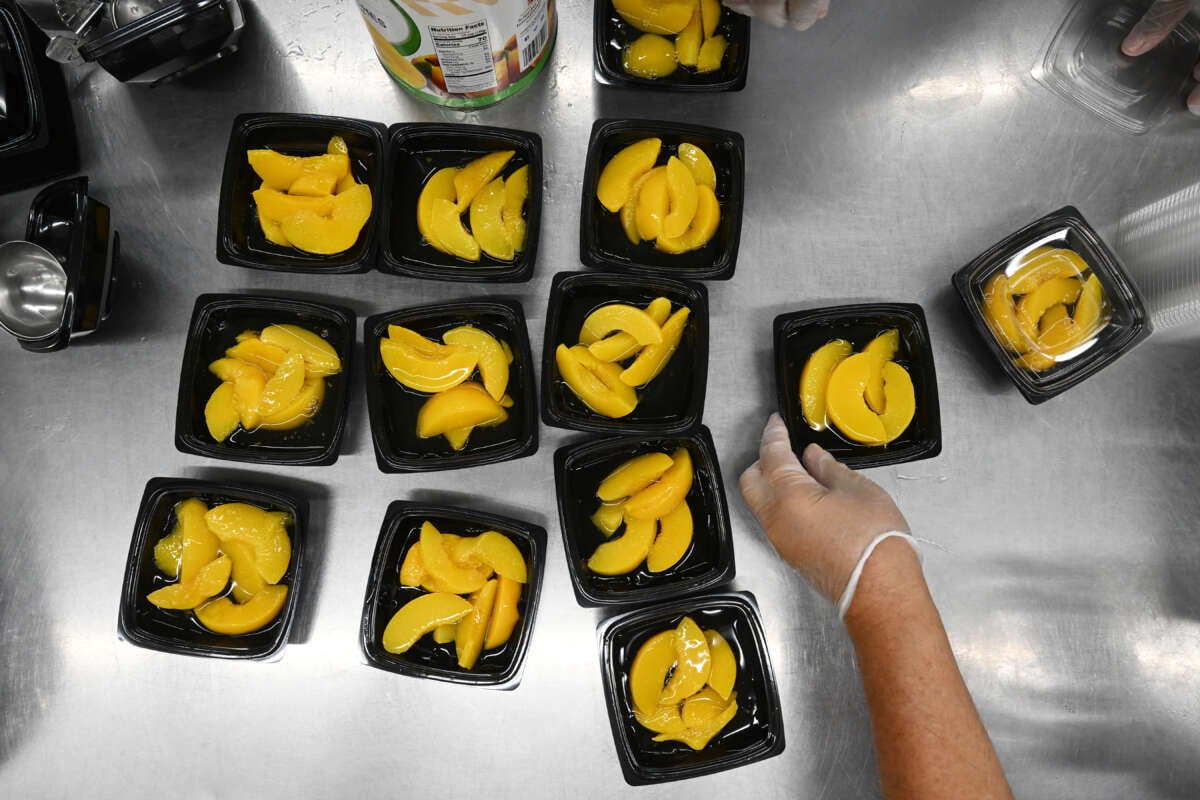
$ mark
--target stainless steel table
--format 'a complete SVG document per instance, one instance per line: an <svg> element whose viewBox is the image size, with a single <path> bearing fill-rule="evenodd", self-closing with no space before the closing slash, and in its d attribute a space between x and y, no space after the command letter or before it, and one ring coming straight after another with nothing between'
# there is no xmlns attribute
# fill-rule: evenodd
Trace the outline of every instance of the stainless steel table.
<svg viewBox="0 0 1200 800"><path fill-rule="evenodd" d="M848 639L829 608L775 557L735 491L773 401L770 319L780 312L851 300L919 301L928 312L940 385L945 446L938 459L873 471L926 539L925 566L965 676L1019 797L1193 798L1200 789L1200 390L1200 350L1191 336L1157 337L1061 399L1029 407L986 355L948 287L951 271L1018 226L1069 202L1110 234L1122 215L1200 180L1196 128L1177 121L1142 139L1111 131L1034 84L1028 69L1070 4L928 0L876 4L834 0L832 16L806 35L755 26L750 81L743 93L693 97L601 89L591 79L591 3L560 2L561 36L546 75L525 94L465 120L539 131L547 147L542 247L533 281L506 289L422 282L378 274L324 277L266 273L221 265L213 259L220 166L233 115L262 110L337 114L383 121L462 119L408 99L378 67L352 2L256 0L240 54L192 78L154 90L123 86L98 70L70 73L84 168L96 195L110 204L127 254L115 314L102 332L55 355L28 355L6 338L0 351L0 797L531 796L608 797L626 792L607 722L594 636L598 615L573 601L556 515L551 455L571 434L543 427L539 453L523 462L413 477L380 474L373 459L361 382L354 393L341 460L327 468L257 468L182 455L171 446L178 373L192 301L203 291L282 290L329 298L365 314L443 299L515 294L525 306L535 353L539 352L551 275L578 268L577 227L587 133L599 115L685 119L738 130L746 136L748 192L739 266L733 281L711 285L712 331L707 412L733 508L739 587L758 596L782 693L788 749L778 758L690 783L637 790L639 797L670 797L687 788L711 796L859 798L878 795L865 710ZM228 476L297 486L313 499L315 568L293 642L277 664L233 663L146 652L116 639L117 599L137 505L146 479L155 476ZM402 677L365 667L355 640L367 572L383 511L393 498L439 498L525 517L551 532L542 604L520 688L495 693ZM0 198L0 238L19 238L33 190Z"/></svg>

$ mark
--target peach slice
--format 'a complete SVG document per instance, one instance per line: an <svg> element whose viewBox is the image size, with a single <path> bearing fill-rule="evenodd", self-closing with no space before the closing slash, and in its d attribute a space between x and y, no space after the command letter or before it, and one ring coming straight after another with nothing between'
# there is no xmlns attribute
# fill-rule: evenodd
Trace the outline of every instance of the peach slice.
<svg viewBox="0 0 1200 800"><path fill-rule="evenodd" d="M649 713L645 713L639 709L635 708L634 713L635 720L644 727L653 732L663 734L683 734L686 729L681 717L679 705L671 705L669 706L659 706Z"/></svg>
<svg viewBox="0 0 1200 800"><path fill-rule="evenodd" d="M424 521L419 536L420 556L422 567L426 576L442 587L442 591L458 594L466 594L479 590L488 581L489 571L484 569L460 566L451 559L442 535L430 521Z"/></svg>
<svg viewBox="0 0 1200 800"><path fill-rule="evenodd" d="M251 193L259 213L268 219L278 223L302 211L312 211L323 217L333 214L334 198L328 194L318 197L292 195L273 189L265 185Z"/></svg>
<svg viewBox="0 0 1200 800"><path fill-rule="evenodd" d="M486 332L466 324L448 331L441 337L447 345L464 348L474 353L477 358L477 364L484 387L493 398L498 401L505 395L509 379L509 358L498 340Z"/></svg>
<svg viewBox="0 0 1200 800"><path fill-rule="evenodd" d="M288 592L287 585L274 585L266 587L243 604L234 604L227 596L209 602L196 609L195 613L200 623L213 632L230 635L237 635L252 632L263 628L277 617L284 606Z"/></svg>
<svg viewBox="0 0 1200 800"><path fill-rule="evenodd" d="M326 387L324 378L317 376L309 376L292 402L282 408L277 412L268 416L263 416L258 427L269 430L287 430L296 428L313 418L322 407Z"/></svg>
<svg viewBox="0 0 1200 800"><path fill-rule="evenodd" d="M437 198L430 201L430 240L439 242L448 254L472 262L478 261L480 257L480 247L473 235L464 227L456 204L448 200Z"/></svg>
<svg viewBox="0 0 1200 800"><path fill-rule="evenodd" d="M700 0L700 5L702 21L702 26L704 39L708 39L713 37L720 20L722 12L722 8L720 0Z"/></svg>
<svg viewBox="0 0 1200 800"><path fill-rule="evenodd" d="M508 413L479 383L468 381L436 394L429 398L418 411L417 424L417 435L421 438L431 438L457 429L499 425L508 419Z"/></svg>
<svg viewBox="0 0 1200 800"><path fill-rule="evenodd" d="M421 585L425 578L421 549L419 543L414 543L406 552L401 564L399 575L399 583L404 586L416 587Z"/></svg>
<svg viewBox="0 0 1200 800"><path fill-rule="evenodd" d="M656 248L664 252L675 254L691 251L706 245L715 235L720 223L720 204L714 192L706 186L696 184L697 207L691 223L681 236L673 239L662 235L656 242Z"/></svg>
<svg viewBox="0 0 1200 800"><path fill-rule="evenodd" d="M883 365L882 374L886 410L878 416L885 432L885 443L895 440L907 429L915 414L915 392L911 377L903 367L890 361Z"/></svg>
<svg viewBox="0 0 1200 800"><path fill-rule="evenodd" d="M624 533L599 545L587 562L587 568L598 575L622 575L633 571L644 561L653 543L658 526L657 519L635 520L627 519Z"/></svg>
<svg viewBox="0 0 1200 800"><path fill-rule="evenodd" d="M467 211L477 194L497 176L515 153L513 149L486 154L465 165L454 177L454 184L457 198L456 207L458 215Z"/></svg>
<svg viewBox="0 0 1200 800"><path fill-rule="evenodd" d="M888 437L879 416L867 405L865 397L866 385L870 378L873 357L865 352L847 357L836 366L830 375L826 399L828 416L841 433L854 441L866 444L883 444Z"/></svg>
<svg viewBox="0 0 1200 800"><path fill-rule="evenodd" d="M458 629L459 623L440 625L433 630L432 637L435 643L440 644L446 644L455 642L458 634Z"/></svg>
<svg viewBox="0 0 1200 800"><path fill-rule="evenodd" d="M883 365L893 359L899 347L899 330L891 329L877 336L861 351L873 357L870 374L866 388L865 395L868 405L877 413L883 413L885 406L885 399L883 385Z"/></svg>
<svg viewBox="0 0 1200 800"><path fill-rule="evenodd" d="M625 502L625 513L627 524L632 520L656 520L665 516L685 499L691 488L693 480L693 466L689 451L685 448L678 448L672 456L673 464L655 483L639 491Z"/></svg>
<svg viewBox="0 0 1200 800"><path fill-rule="evenodd" d="M660 706L681 702L702 689L707 683L711 673L712 659L704 632L691 618L685 616L676 629L674 642L675 660L675 669L658 699Z"/></svg>
<svg viewBox="0 0 1200 800"><path fill-rule="evenodd" d="M621 382L632 387L644 386L660 374L673 355L682 339L690 313L688 307L680 307L661 327L663 342L645 346L633 363L619 374Z"/></svg>
<svg viewBox="0 0 1200 800"><path fill-rule="evenodd" d="M469 601L455 594L444 592L434 592L419 596L401 607L389 621L382 636L382 644L385 650L394 654L402 654L412 647L421 637L439 627L456 623L472 612L473 607Z"/></svg>
<svg viewBox="0 0 1200 800"><path fill-rule="evenodd" d="M660 35L652 33L644 33L622 50L622 67L627 74L650 79L665 77L675 72L679 63L675 44Z"/></svg>
<svg viewBox="0 0 1200 800"><path fill-rule="evenodd" d="M389 336L380 340L380 355L385 367L396 381L402 385L420 392L435 393L451 389L469 378L477 366L478 355L476 350L452 343L440 344L402 326L390 325Z"/></svg>
<svg viewBox="0 0 1200 800"><path fill-rule="evenodd" d="M851 355L853 348L847 340L839 339L828 342L817 349L807 360L801 374L799 391L801 410L806 422L814 430L823 430L827 423L827 393L830 376L839 364Z"/></svg>
<svg viewBox="0 0 1200 800"><path fill-rule="evenodd" d="M725 709L729 703L728 698L723 698L715 690L707 686L683 701L681 712L681 717L684 727L694 729L708 727Z"/></svg>
<svg viewBox="0 0 1200 800"><path fill-rule="evenodd" d="M703 27L700 13L693 13L692 18L682 31L676 36L675 45L679 64L686 66L695 67L697 62L703 34Z"/></svg>
<svg viewBox="0 0 1200 800"><path fill-rule="evenodd" d="M678 146L678 157L683 164L688 167L696 184L706 186L715 192L716 184L716 176L714 166L706 153L699 146L685 142Z"/></svg>
<svg viewBox="0 0 1200 800"><path fill-rule="evenodd" d="M1009 292L1014 296L1028 294L1047 281L1056 278L1078 278L1089 269L1086 263L1075 251L1065 248L1051 248L1041 247L1029 254L1024 258L1020 267L1009 276L1008 281Z"/></svg>
<svg viewBox="0 0 1200 800"><path fill-rule="evenodd" d="M237 409L234 386L233 382L223 381L210 396L204 408L204 416L207 429L213 439L219 443L225 441L236 429L240 423L240 416Z"/></svg>
<svg viewBox="0 0 1200 800"><path fill-rule="evenodd" d="M671 156L666 166L666 170L669 210L662 222L661 235L668 239L674 239L683 235L688 229L696 213L698 202L698 196L696 184L689 169L676 156Z"/></svg>
<svg viewBox="0 0 1200 800"><path fill-rule="evenodd" d="M443 200L456 204L457 197L453 180L459 171L457 167L447 167L439 170L425 183L418 198L417 209L417 218L418 230L428 243L440 251L449 254L450 252L434 235L432 228L432 209L434 200Z"/></svg>
<svg viewBox="0 0 1200 800"><path fill-rule="evenodd" d="M676 734L672 733L662 733L655 736L654 740L659 742L670 740L682 742L697 751L704 749L711 740L736 716L738 709L736 698L736 692L730 698L723 711L710 722L705 728L685 728L684 732Z"/></svg>
<svg viewBox="0 0 1200 800"><path fill-rule="evenodd" d="M496 598L498 582L494 580L488 580L483 587L471 596L472 611L457 623L455 643L458 665L464 669L473 669L481 652Z"/></svg>
<svg viewBox="0 0 1200 800"><path fill-rule="evenodd" d="M340 194L352 188L358 184L352 173L348 173L348 174L339 179L334 191L335 194Z"/></svg>
<svg viewBox="0 0 1200 800"><path fill-rule="evenodd" d="M624 331L617 331L597 341L587 342L589 351L601 361L612 362L622 361L637 354L643 348L632 335ZM660 327L667 321L671 311L671 301L664 297L657 297L646 306L645 311Z"/></svg>
<svg viewBox="0 0 1200 800"><path fill-rule="evenodd" d="M636 392L620 380L621 366L599 361L582 344L569 348L561 344L556 349L556 363L561 377L574 394L591 410L603 416L616 419L626 416L635 409L637 402Z"/></svg>
<svg viewBox="0 0 1200 800"><path fill-rule="evenodd" d="M665 166L652 169L639 188L634 216L639 238L646 240L655 240L662 235L662 222L669 212L669 198Z"/></svg>
<svg viewBox="0 0 1200 800"><path fill-rule="evenodd" d="M640 191L649 178L660 168L654 168L640 176L631 187L628 199L619 211L619 218L623 229L630 243L636 245L642 241L638 226L637 217Z"/></svg>
<svg viewBox="0 0 1200 800"><path fill-rule="evenodd" d="M486 531L480 535L464 540L467 546L455 549L455 556L461 561L474 560L504 577L522 584L527 581L527 566L519 548L508 538L497 531Z"/></svg>
<svg viewBox="0 0 1200 800"><path fill-rule="evenodd" d="M260 206L257 210L257 215L260 226L265 238L270 242L278 245L282 247L292 247L291 243L283 233L281 224L277 221L266 217Z"/></svg>
<svg viewBox="0 0 1200 800"><path fill-rule="evenodd" d="M340 178L336 175L328 173L313 173L302 175L294 181L287 191L290 196L319 198L332 197Z"/></svg>
<svg viewBox="0 0 1200 800"><path fill-rule="evenodd" d="M582 328L586 336L601 339L614 331L623 331L629 333L640 345L659 344L663 341L661 326L644 310L632 305L621 303L609 303L594 310L585 318Z"/></svg>
<svg viewBox="0 0 1200 800"><path fill-rule="evenodd" d="M670 455L660 452L652 452L635 457L624 462L606 476L602 481L596 491L596 496L603 502L619 501L635 494L661 478L665 472L673 466L674 462Z"/></svg>
<svg viewBox="0 0 1200 800"><path fill-rule="evenodd" d="M291 523L290 515L283 512L270 512L245 503L229 503L213 507L204 516L209 529L223 542L238 541L246 543L253 549L256 567L265 581L272 584L278 583L286 573L291 557L291 541L285 527Z"/></svg>
<svg viewBox="0 0 1200 800"><path fill-rule="evenodd" d="M1037 348L1041 355L1051 357L1064 355L1085 342L1104 325L1101 319L1106 303L1104 293L1097 277L1093 273L1084 283L1075 307L1073 316L1058 320L1053 326L1044 326L1037 342ZM1043 322L1049 317L1055 306L1043 316Z"/></svg>
<svg viewBox="0 0 1200 800"><path fill-rule="evenodd" d="M178 558L176 575L184 582L190 581L203 567L218 557L220 541L209 528L205 519L208 508L202 501L196 498L188 498L175 505L176 525L168 538L178 537ZM156 563L158 558L156 547Z"/></svg>
<svg viewBox="0 0 1200 800"><path fill-rule="evenodd" d="M263 418L277 414L292 404L303 388L306 376L305 362L302 354L293 352L286 357L278 369L267 381L256 409Z"/></svg>
<svg viewBox="0 0 1200 800"><path fill-rule="evenodd" d="M710 629L705 631L712 662L712 667L708 681L708 687L712 689L723 699L729 698L735 684L737 675L737 665L736 658L730 645L719 632L714 629Z"/></svg>
<svg viewBox="0 0 1200 800"><path fill-rule="evenodd" d="M697 62L696 71L702 74L720 69L727 47L727 41L723 35L717 35L705 40L700 49Z"/></svg>
<svg viewBox="0 0 1200 800"><path fill-rule="evenodd" d="M372 212L372 198L369 186L359 184L333 197L333 207L331 215L323 216L312 210L303 210L280 221L283 234L297 248L309 253L328 255L341 253L353 247Z"/></svg>
<svg viewBox="0 0 1200 800"><path fill-rule="evenodd" d="M498 585L493 609L484 640L484 649L493 649L504 645L510 638L520 617L518 607L523 585L502 575L498 579Z"/></svg>
<svg viewBox="0 0 1200 800"><path fill-rule="evenodd" d="M679 33L690 21L696 10L694 0L613 0L613 6L619 15L628 23L638 29L646 32L671 35Z"/></svg>
<svg viewBox="0 0 1200 800"><path fill-rule="evenodd" d="M260 335L262 341L279 347L288 352L298 352L302 354L309 374L324 377L334 375L341 371L341 360L333 346L319 335L299 326L290 324L276 324L265 327Z"/></svg>
<svg viewBox="0 0 1200 800"><path fill-rule="evenodd" d="M1044 282L1031 292L1023 296L1016 304L1016 316L1019 329L1029 340L1036 340L1038 336L1038 324L1046 310L1059 303L1073 304L1082 290L1082 281L1076 278L1054 278Z"/></svg>
<svg viewBox="0 0 1200 800"><path fill-rule="evenodd" d="M618 212L629 198L630 192L636 180L655 166L661 147L661 139L649 136L622 149L607 162L602 170L597 183L596 195L603 206L610 212Z"/></svg>
<svg viewBox="0 0 1200 800"><path fill-rule="evenodd" d="M653 714L659 707L659 700L669 673L676 662L675 642L676 631L672 629L658 633L646 641L639 649L633 660L629 673L629 688L635 712L647 715Z"/></svg>
<svg viewBox="0 0 1200 800"><path fill-rule="evenodd" d="M679 563L690 548L693 538L693 518L688 503L684 500L659 520L660 530L647 556L647 570L652 573L663 572Z"/></svg>
<svg viewBox="0 0 1200 800"><path fill-rule="evenodd" d="M1050 307L1043 315L1039 323L1039 342L1043 342L1047 334L1057 326L1065 327L1059 324L1069 321L1070 315L1066 305L1061 303Z"/></svg>
<svg viewBox="0 0 1200 800"><path fill-rule="evenodd" d="M242 603L246 602L253 596L269 585L262 577L257 568L253 549L245 542L231 540L223 544L222 548L232 561L231 578L233 582L232 593L235 600Z"/></svg>
<svg viewBox="0 0 1200 800"><path fill-rule="evenodd" d="M507 261L514 259L515 251L502 217L505 195L504 182L503 178L496 178L479 192L471 203L469 218L472 233L483 252L499 260Z"/></svg>
<svg viewBox="0 0 1200 800"><path fill-rule="evenodd" d="M1008 351L1017 354L1024 353L1029 349L1029 345L1017 322L1015 305L1012 299L1007 276L1001 272L994 275L985 286L982 297L983 305L982 309L984 318L998 343Z"/></svg>
<svg viewBox="0 0 1200 800"><path fill-rule="evenodd" d="M590 518L593 524L607 537L612 536L623 523L623 502L605 502L600 505Z"/></svg>
<svg viewBox="0 0 1200 800"><path fill-rule="evenodd" d="M253 149L247 151L247 159L253 170L268 187L283 192L288 191L294 182L303 175L328 174L334 176L335 181L350 172L349 155L339 153L305 157L290 156L266 149Z"/></svg>
<svg viewBox="0 0 1200 800"><path fill-rule="evenodd" d="M159 608L175 610L189 610L195 608L224 590L229 580L232 563L228 556L221 555L202 567L191 579L168 585L154 591L147 595L147 600Z"/></svg>
<svg viewBox="0 0 1200 800"><path fill-rule="evenodd" d="M282 348L265 342L258 338L257 332L249 332L249 336L239 339L235 345L226 349L225 356L232 358L236 358L255 365L267 372L272 373L277 370L289 353Z"/></svg>
<svg viewBox="0 0 1200 800"><path fill-rule="evenodd" d="M524 213L524 206L528 195L529 183L529 165L523 165L512 173L504 183L505 189L501 215L504 226L514 250L519 253L523 251L527 229Z"/></svg>
<svg viewBox="0 0 1200 800"><path fill-rule="evenodd" d="M181 512L183 505L190 502L199 503L201 507L196 513L203 524L203 515L207 509L202 502L193 498L176 505L175 511L177 520L170 533L159 539L153 550L153 557L157 568L166 575L172 578L179 578L185 543L185 537ZM216 555L219 544L214 538L214 544L213 554L209 560ZM211 537L213 536L205 524L203 530Z"/></svg>

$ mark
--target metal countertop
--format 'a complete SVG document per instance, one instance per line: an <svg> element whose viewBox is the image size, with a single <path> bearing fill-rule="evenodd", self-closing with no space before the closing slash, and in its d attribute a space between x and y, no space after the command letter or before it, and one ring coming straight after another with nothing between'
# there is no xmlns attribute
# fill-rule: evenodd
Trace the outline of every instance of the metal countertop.
<svg viewBox="0 0 1200 800"><path fill-rule="evenodd" d="M868 473L892 493L926 546L924 565L963 671L1018 797L1193 798L1200 783L1200 491L1200 351L1193 335L1157 336L1078 388L1040 407L1028 406L987 355L949 286L950 273L1020 225L1072 203L1109 237L1123 215L1200 181L1196 126L1177 120L1140 139L1113 131L1037 86L1028 73L1070 2L834 2L831 16L806 34L754 26L749 86L739 94L689 96L602 89L591 78L591 2L561 1L559 42L545 73L526 93L473 116L443 112L404 96L378 65L352 2L256 0L239 54L192 77L154 90L122 85L100 70L69 73L83 166L122 234L125 259L114 315L100 332L56 355L28 355L5 336L0 359L0 797L141 797L388 796L607 797L627 793L610 733L595 648L598 614L574 603L555 511L552 453L576 434L543 426L538 454L523 461L446 473L384 476L374 463L361 380L356 378L341 460L325 468L258 467L181 455L171 443L180 360L194 298L202 292L276 290L331 299L366 314L440 300L506 295L522 300L535 354L540 353L551 276L580 268L576 238L587 135L597 116L682 119L738 130L746 137L748 188L738 270L732 282L709 284L713 329L705 420L716 442L731 507L740 588L758 596L783 699L787 747L781 757L694 781L635 790L639 797L720 796L861 798L878 795L867 720L849 641L831 609L776 558L736 493L737 475L753 458L761 425L774 402L770 323L776 313L856 300L921 302L929 317L941 397L944 449L938 458ZM305 111L383 121L462 120L538 131L545 142L545 199L537 270L530 283L498 288L415 281L378 273L327 277L260 272L218 264L214 257L220 171L232 117L244 111ZM158 654L118 641L115 628L123 569L143 485L153 476L223 476L297 487L311 498L314 537L296 636L277 663L241 663ZM494 692L401 677L365 666L356 639L365 583L382 516L390 500L417 497L478 506L541 524L549 531L549 560L534 634L519 689ZM20 238L32 190L0 197L0 239Z"/></svg>

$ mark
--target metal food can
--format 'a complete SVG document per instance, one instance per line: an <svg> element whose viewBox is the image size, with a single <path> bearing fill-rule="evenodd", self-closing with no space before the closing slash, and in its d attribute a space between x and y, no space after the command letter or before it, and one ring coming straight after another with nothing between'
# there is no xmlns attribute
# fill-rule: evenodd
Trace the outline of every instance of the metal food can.
<svg viewBox="0 0 1200 800"><path fill-rule="evenodd" d="M382 66L400 86L420 98L439 105L461 108L477 108L491 105L520 91L537 77L547 61L555 41L557 22L554 0L356 0Z"/></svg>

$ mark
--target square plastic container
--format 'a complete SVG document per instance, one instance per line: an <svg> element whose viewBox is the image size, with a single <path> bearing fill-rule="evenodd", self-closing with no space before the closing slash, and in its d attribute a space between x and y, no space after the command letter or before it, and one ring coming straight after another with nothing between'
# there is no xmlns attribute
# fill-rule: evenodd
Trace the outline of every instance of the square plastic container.
<svg viewBox="0 0 1200 800"><path fill-rule="evenodd" d="M1200 55L1200 31L1193 16L1186 17L1155 49L1135 58L1126 57L1120 50L1121 43L1150 6L1149 0L1081 0L1071 10L1032 72L1034 78L1055 93L1127 133L1140 134L1150 130L1172 109L1184 110L1187 91L1193 83L1192 71Z"/></svg>
<svg viewBox="0 0 1200 800"><path fill-rule="evenodd" d="M781 754L785 745L780 699L755 598L750 593L732 592L678 600L625 613L604 622L599 628L600 665L613 735L625 780L632 785L643 785L697 777L743 766ZM629 670L640 647L655 634L677 627L685 615L691 617L703 630L716 629L730 645L737 661L738 673L734 688L738 709L735 717L701 751L693 751L688 745L675 741L654 742L654 734L635 721L628 677Z"/></svg>
<svg viewBox="0 0 1200 800"><path fill-rule="evenodd" d="M809 443L816 442L848 466L856 468L879 467L930 458L939 454L942 446L938 393L930 337L922 307L916 304L883 303L839 306L801 311L777 316L773 325L778 407L789 431L793 448L799 456ZM899 332L899 346L893 360L908 372L914 386L915 414L909 426L896 440L881 446L861 444L843 435L831 424L819 431L813 430L804 418L800 404L800 376L809 358L818 348L835 339L847 339L857 353L877 336L892 329Z"/></svg>
<svg viewBox="0 0 1200 800"><path fill-rule="evenodd" d="M694 429L701 424L707 381L708 343L708 297L704 285L652 277L619 276L611 274L562 272L554 276L548 305L541 376L542 419L547 425L597 433L635 435L677 435ZM614 419L605 417L589 409L566 384L559 373L554 351L560 343L571 347L578 343L580 328L589 313L608 303L627 303L643 308L658 296L668 297L674 310L686 305L690 312L682 340L663 371L646 386L638 390L638 406L627 416Z"/></svg>
<svg viewBox="0 0 1200 800"><path fill-rule="evenodd" d="M382 233L381 271L433 280L500 283L528 281L534 271L539 239L543 175L541 138L535 133L510 129L472 125L435 123L431 124L396 124L389 129L388 203ZM501 261L481 252L480 261L473 263L439 251L426 241L417 226L417 204L423 187L434 173L446 167L461 167L486 154L504 150L516 151L498 175L506 178L522 166L529 165L529 191L525 202L526 236L524 248L512 261Z"/></svg>
<svg viewBox="0 0 1200 800"><path fill-rule="evenodd" d="M1032 404L1041 403L1071 388L1110 364L1150 335L1152 327L1144 302L1118 258L1074 207L1065 207L1030 224L995 245L954 274L952 283L986 345L1025 398ZM1106 310L1101 314L1102 327L1065 353L1049 356L1053 364L1040 372L1017 364L1017 354L1007 351L989 326L985 299L986 289L997 274L1003 272L1010 277L1018 271L1024 260L1040 247L1063 248L1073 250L1099 282L1106 300ZM1033 345L1035 354L1041 350Z"/></svg>
<svg viewBox="0 0 1200 800"><path fill-rule="evenodd" d="M513 689L519 684L525 656L533 630L545 567L546 533L541 527L513 519L460 508L395 500L387 509L374 554L367 586L360 631L360 646L369 664L380 669L408 676L497 689ZM471 536L490 530L503 534L517 546L526 562L529 579L518 602L519 620L508 641L499 648L483 651L473 670L466 670L458 666L454 642L439 646L429 634L422 637L412 648L401 654L390 653L382 647L382 635L392 616L405 604L426 593L424 589L400 585L400 567L409 548L418 541L421 524L429 520L440 532Z"/></svg>
<svg viewBox="0 0 1200 800"><path fill-rule="evenodd" d="M580 230L580 259L586 266L601 269L695 280L725 280L731 278L735 270L740 238L745 188L745 150L743 137L735 132L695 125L647 120L603 119L595 121L592 130L582 191ZM596 189L601 172L610 159L627 146L648 137L656 137L663 141L658 164L665 164L682 143L691 143L701 148L711 160L716 174L716 194L721 210L721 219L715 235L705 246L685 253L671 254L658 250L652 242L631 243L623 230L618 213L609 212L596 197Z"/></svg>
<svg viewBox="0 0 1200 800"><path fill-rule="evenodd" d="M179 451L213 458L264 464L318 466L336 463L346 422L355 322L354 312L342 307L280 297L233 294L205 294L196 299L183 360L175 426L175 445ZM224 356L225 351L236 343L236 335L247 330L259 331L271 324L295 324L319 335L333 346L341 360L342 372L325 378L326 388L321 408L310 422L290 430L236 430L228 439L218 444L208 432L204 412L206 403L221 381L209 371L209 364Z"/></svg>
<svg viewBox="0 0 1200 800"><path fill-rule="evenodd" d="M745 87L748 73L750 41L750 19L721 5L721 17L714 34L724 36L727 42L727 49L720 69L707 73L697 73L694 68L680 66L670 75L659 78L644 78L628 74L623 67L623 50L645 33L620 17L611 0L595 0L593 32L594 75L598 83L617 87L688 92L715 92L738 91ZM666 35L667 39L674 41L674 36Z"/></svg>
<svg viewBox="0 0 1200 800"><path fill-rule="evenodd" d="M721 473L710 433L704 426L683 438L606 438L560 448L555 455L555 479L564 548L577 601L585 607L653 602L685 594L703 591L731 581L736 573L732 536ZM664 572L653 574L643 564L630 574L615 576L598 575L589 570L586 563L597 547L608 539L589 519L600 505L595 490L609 473L630 459L651 452L673 453L677 448L687 448L695 471L692 486L686 498L692 514L694 528L692 545L679 563Z"/></svg>
<svg viewBox="0 0 1200 800"><path fill-rule="evenodd" d="M265 113L238 115L233 124L222 177L218 223L217 260L226 264L266 270L323 274L364 272L373 266L376 254L376 239L381 207L385 206L384 187L386 129L382 124L354 119L314 115ZM357 181L370 187L373 207L371 217L361 230L354 246L341 253L329 255L313 254L269 242L262 232L252 194L262 183L247 160L247 150L264 148L295 156L313 156L326 153L328 142L335 135L343 137L350 151L351 171Z"/></svg>
<svg viewBox="0 0 1200 800"><path fill-rule="evenodd" d="M176 478L154 478L147 483L137 517L125 572L119 617L119 632L124 639L140 647L176 654L235 659L267 659L279 653L286 643L296 610L303 572L308 510L308 501L297 495L240 484ZM292 550L290 564L280 583L288 586L288 594L283 608L276 618L258 631L239 635L217 634L202 626L192 611L160 609L145 598L149 593L174 582L156 568L153 550L158 541L170 533L176 523L175 506L187 498L198 498L211 507L227 503L244 503L272 511L282 511L291 515L293 522L289 529Z"/></svg>
<svg viewBox="0 0 1200 800"><path fill-rule="evenodd" d="M488 300L426 305L371 316L364 322L364 360L372 437L379 470L386 472L420 472L478 466L532 455L538 448L535 382L533 364L523 310L517 301ZM418 413L431 394L408 388L397 381L382 362L379 342L388 335L388 325L401 325L440 343L442 334L458 326L471 325L510 345L514 358L510 365L508 394L515 401L506 422L490 427L476 427L463 450L455 451L443 435L421 440L416 431Z"/></svg>

